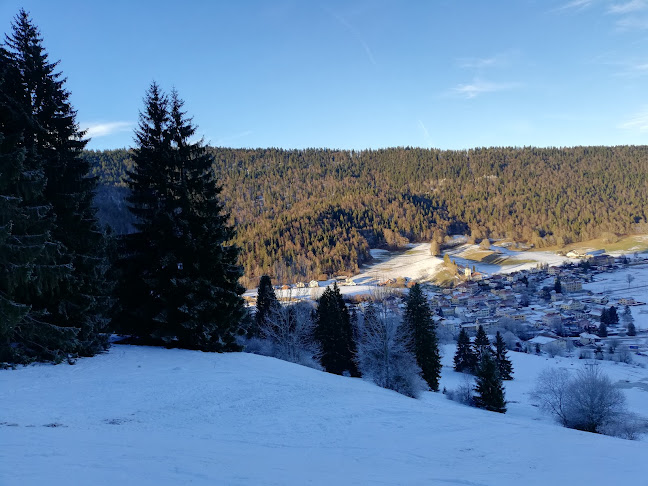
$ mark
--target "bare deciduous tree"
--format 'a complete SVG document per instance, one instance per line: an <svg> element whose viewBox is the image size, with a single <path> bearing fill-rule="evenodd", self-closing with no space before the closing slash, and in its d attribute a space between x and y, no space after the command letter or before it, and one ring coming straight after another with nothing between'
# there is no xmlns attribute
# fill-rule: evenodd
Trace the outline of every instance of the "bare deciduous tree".
<svg viewBox="0 0 648 486"><path fill-rule="evenodd" d="M412 351L412 345L411 338L397 316L393 315L387 315L375 309L371 309L362 316L359 326L359 339L357 353L357 359L358 367L364 377L372 381L379 386L390 389L411 397L418 397L421 391L426 390L427 386L421 376L421 370Z"/></svg>
<svg viewBox="0 0 648 486"><path fill-rule="evenodd" d="M566 369L548 369L541 373L532 396L538 403L543 410L554 415L561 424L567 427L596 433L600 433L603 429L611 424L622 422L626 413L625 406L625 397L622 392L615 387L607 375L603 374L597 365L589 364L577 372L576 376L572 377Z"/></svg>
<svg viewBox="0 0 648 486"><path fill-rule="evenodd" d="M570 381L570 374L567 370L560 368L548 369L541 372L538 378L536 386L531 395L543 411L555 416L556 418L563 426L568 427L569 421L568 389Z"/></svg>
<svg viewBox="0 0 648 486"><path fill-rule="evenodd" d="M265 323L260 330L262 336L272 343L272 356L287 361L313 367L319 367L316 362L319 350L313 335L315 324L312 318L312 308L308 303L301 302L294 304L276 306L270 311Z"/></svg>

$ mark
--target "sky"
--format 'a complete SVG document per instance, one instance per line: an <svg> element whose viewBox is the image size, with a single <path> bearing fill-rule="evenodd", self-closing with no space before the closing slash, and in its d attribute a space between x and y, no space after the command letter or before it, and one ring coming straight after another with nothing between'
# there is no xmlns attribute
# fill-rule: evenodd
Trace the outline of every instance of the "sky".
<svg viewBox="0 0 648 486"><path fill-rule="evenodd" d="M205 142L214 146L303 148L312 147L355 149L408 146L456 149L491 146L555 146L647 144L648 131L648 0L444 0L400 1L396 0L148 1L0 0L1 31L10 32L12 19L21 7L28 11L43 35L45 48L65 76L78 121L91 138L88 149L130 147L146 90L154 80L166 90L177 89Z"/></svg>

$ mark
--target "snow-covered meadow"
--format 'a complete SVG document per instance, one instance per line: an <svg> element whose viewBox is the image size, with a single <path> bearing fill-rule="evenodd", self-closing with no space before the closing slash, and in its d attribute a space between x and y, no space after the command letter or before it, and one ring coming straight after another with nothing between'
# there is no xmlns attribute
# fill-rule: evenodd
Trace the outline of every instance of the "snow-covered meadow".
<svg viewBox="0 0 648 486"><path fill-rule="evenodd" d="M37 365L0 372L0 485L5 486L53 485L302 484L422 484L507 485L586 484L590 485L641 484L648 476L648 466L645 461L646 442L624 440L565 429L540 414L527 397L536 375L546 366L578 367L578 360L555 359L512 353L516 380L506 383L509 412L503 416L450 402L441 393L427 393L418 401L353 378L341 377L265 357L241 353L221 354L116 345L108 353L70 365ZM615 381L630 379L644 384L648 376L645 369L606 362L602 364ZM631 408L645 410L648 392L640 386L626 389ZM463 376L445 367L441 386L453 387ZM448 366L454 347L446 345L444 362Z"/></svg>

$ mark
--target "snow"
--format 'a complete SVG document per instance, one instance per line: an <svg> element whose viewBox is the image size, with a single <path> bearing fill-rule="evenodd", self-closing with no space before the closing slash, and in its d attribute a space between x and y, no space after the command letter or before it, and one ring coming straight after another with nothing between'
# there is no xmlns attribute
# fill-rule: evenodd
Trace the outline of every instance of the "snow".
<svg viewBox="0 0 648 486"><path fill-rule="evenodd" d="M37 365L0 372L0 482L1 486L60 485L295 484L462 484L466 485L639 484L646 479L645 442L634 442L560 428L529 404L528 393L536 376L546 365L576 368L579 361L511 353L517 380L506 382L509 413L502 415L469 408L445 399L441 393L425 393L421 400L414 400L357 379L336 376L270 358L241 353L221 354L116 345L106 354L78 361L76 365ZM638 413L645 410L648 392L638 384L648 382L645 368L601 363L615 380L626 380L629 403ZM453 387L465 377L449 368L455 346L445 346L442 386Z"/></svg>
<svg viewBox="0 0 648 486"><path fill-rule="evenodd" d="M527 341L533 344L537 344L544 345L557 341L557 339L555 338L544 336L537 336Z"/></svg>
<svg viewBox="0 0 648 486"><path fill-rule="evenodd" d="M583 284L583 290L590 291L597 294L603 294L609 297L608 306L613 305L617 306L617 311L622 314L625 307L618 304L618 299L626 297L632 297L641 302L648 302L648 264L640 264L618 269L608 272L600 273L596 274L593 282ZM634 319L634 323L637 329L648 329L648 305L630 306L630 308ZM627 275L631 275L635 278L628 284Z"/></svg>

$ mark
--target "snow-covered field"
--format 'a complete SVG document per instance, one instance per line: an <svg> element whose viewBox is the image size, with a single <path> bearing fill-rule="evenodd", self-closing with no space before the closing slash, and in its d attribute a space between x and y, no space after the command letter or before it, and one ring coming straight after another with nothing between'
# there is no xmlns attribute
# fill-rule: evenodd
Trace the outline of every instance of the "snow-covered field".
<svg viewBox="0 0 648 486"><path fill-rule="evenodd" d="M469 408L446 400L442 394L427 393L417 401L356 379L340 377L272 359L243 353L221 354L116 345L106 354L80 361L75 365L36 365L0 373L0 486L56 485L82 485L349 484L576 485L645 484L648 473L645 442L635 442L564 429L544 417L529 403L528 393L538 372L547 366L577 367L579 362L511 353L516 371L516 381L506 383L509 413L502 415ZM601 366L617 380L639 384L625 388L632 409L645 413L648 391L639 385L648 379L645 369L604 362ZM445 367L441 386L454 387L463 377ZM445 363L452 359L453 346L445 347Z"/></svg>
<svg viewBox="0 0 648 486"><path fill-rule="evenodd" d="M376 291L376 286L378 282L401 277L407 277L420 282L430 281L434 279L435 275L443 269L443 258L430 255L430 243L411 244L409 249L405 251L391 251L380 249L370 249L374 261L370 265L365 265L360 273L351 278L357 284L353 286L340 285L340 290L343 295L366 295ZM502 247L492 246L492 250L496 251L515 260L531 260L520 264L498 265L478 262L465 259L459 255L469 250L479 250L477 245L462 244L446 252L458 264L472 268L474 266L477 271L489 274L514 272L535 267L539 264L558 265L570 259L551 252L539 251L531 251L517 252ZM333 285L334 279L319 282L320 287L314 288L283 290L277 289L276 293L278 298L303 298L318 299L328 285ZM249 297L257 296L257 289L249 289L245 295Z"/></svg>

